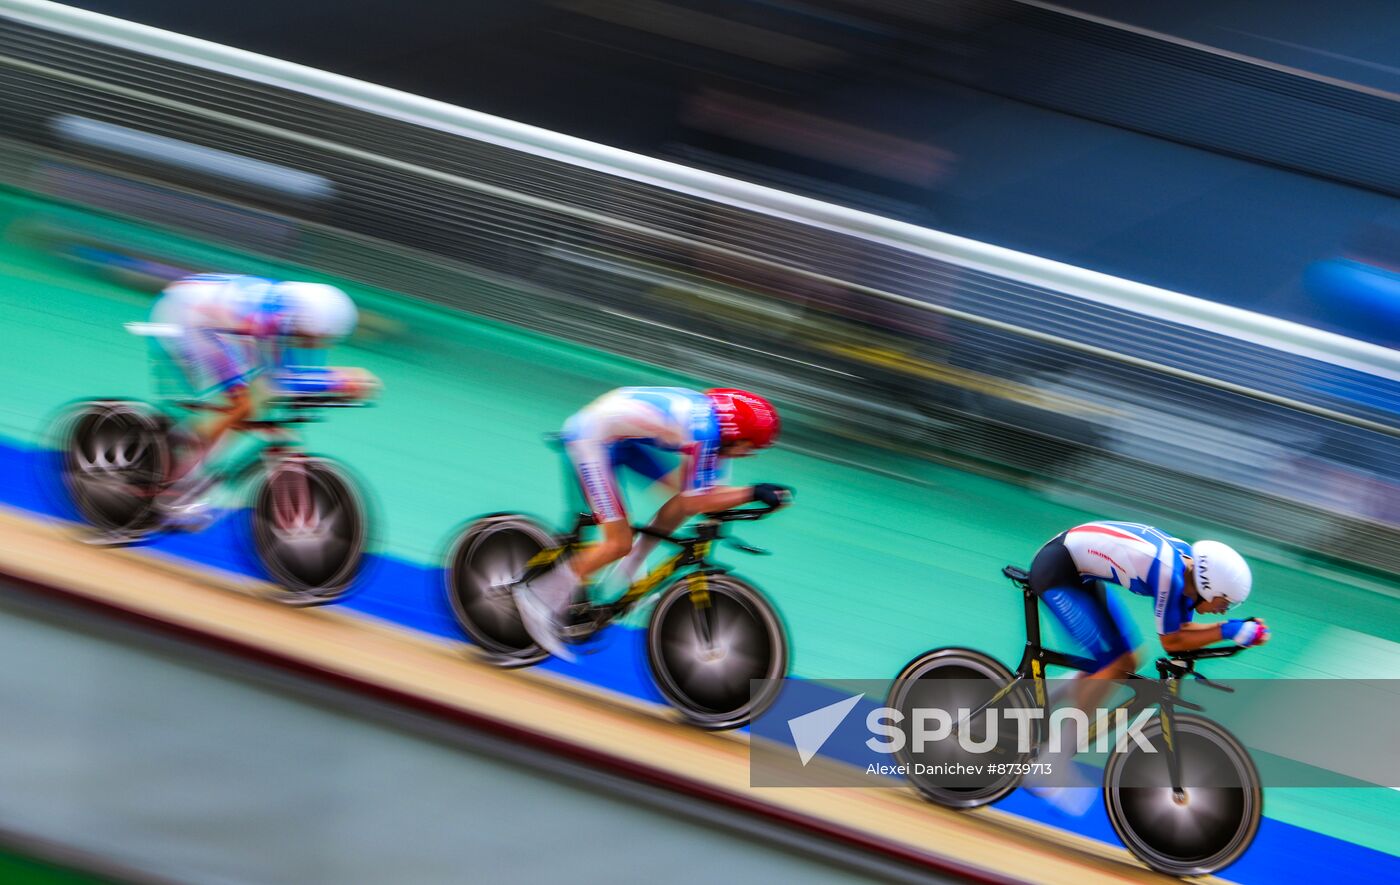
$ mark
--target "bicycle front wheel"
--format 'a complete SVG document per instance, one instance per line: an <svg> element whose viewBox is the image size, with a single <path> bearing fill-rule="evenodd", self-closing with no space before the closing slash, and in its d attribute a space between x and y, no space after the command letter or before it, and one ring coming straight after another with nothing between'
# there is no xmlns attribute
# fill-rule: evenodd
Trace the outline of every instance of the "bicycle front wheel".
<svg viewBox="0 0 1400 885"><path fill-rule="evenodd" d="M659 598L649 622L647 642L650 667L656 685L665 699L693 724L706 729L728 729L743 726L769 707L776 697L787 671L788 649L785 632L777 613L759 590L732 576L721 574L692 574L674 584Z"/></svg>
<svg viewBox="0 0 1400 885"><path fill-rule="evenodd" d="M1172 789L1167 763L1168 748L1159 715L1139 731L1154 749L1149 753L1132 740L1111 755L1105 768L1104 799L1111 823L1126 847L1149 867L1174 876L1195 876L1219 872L1243 855L1254 840L1262 818L1263 794L1259 775L1245 747L1225 729L1210 720L1187 714L1174 714L1171 729L1181 767L1182 791Z"/></svg>
<svg viewBox="0 0 1400 885"><path fill-rule="evenodd" d="M282 603L300 606L328 604L344 597L351 589L363 561L367 535L367 514L354 484L339 466L324 457L296 456L278 461L265 472L253 495L251 514L255 551L272 580L286 592L272 598Z"/></svg>

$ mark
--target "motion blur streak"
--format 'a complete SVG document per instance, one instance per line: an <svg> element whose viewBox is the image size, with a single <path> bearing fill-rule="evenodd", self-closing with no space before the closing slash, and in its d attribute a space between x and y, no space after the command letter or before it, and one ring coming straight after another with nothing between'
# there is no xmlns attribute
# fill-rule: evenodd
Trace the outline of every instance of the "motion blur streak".
<svg viewBox="0 0 1400 885"><path fill-rule="evenodd" d="M96 186L92 201L163 224L160 203L194 198L227 208L191 226L207 237L672 366L769 389L791 405L808 428L1053 479L1068 488L1110 489L1137 502L1230 521L1242 528L1390 570L1400 570L1400 515L1384 503L1400 485L1400 372L1393 352L1266 318L607 149L318 72L32 0L5 0L7 23L0 35L0 172L8 183L50 193L55 176ZM51 145L44 134L58 117L98 111L125 127L295 169L329 182L339 199L324 206L236 189L220 176L82 144ZM120 254L81 231L65 235ZM259 71L256 82L229 72L243 65ZM181 265L160 255L143 255L148 265ZM142 199L116 196L142 180Z"/></svg>
<svg viewBox="0 0 1400 885"><path fill-rule="evenodd" d="M167 164L177 169L285 193L295 197L321 199L332 197L333 189L325 178L304 173L281 166L130 129L74 115L62 115L54 119L54 131L60 136L84 147L108 151L140 160Z"/></svg>

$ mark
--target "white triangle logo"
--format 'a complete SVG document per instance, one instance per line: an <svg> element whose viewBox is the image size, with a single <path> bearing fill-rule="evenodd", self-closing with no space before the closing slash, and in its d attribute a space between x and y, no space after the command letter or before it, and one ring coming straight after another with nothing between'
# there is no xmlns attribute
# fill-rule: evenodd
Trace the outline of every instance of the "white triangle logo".
<svg viewBox="0 0 1400 885"><path fill-rule="evenodd" d="M788 720L788 726L802 765L806 766L840 725L849 713L862 698L863 694L858 694L827 706Z"/></svg>

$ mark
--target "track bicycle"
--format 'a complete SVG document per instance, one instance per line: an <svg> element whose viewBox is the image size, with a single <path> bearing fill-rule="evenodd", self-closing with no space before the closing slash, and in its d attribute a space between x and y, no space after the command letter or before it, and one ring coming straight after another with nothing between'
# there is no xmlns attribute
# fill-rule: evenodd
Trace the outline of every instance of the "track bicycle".
<svg viewBox="0 0 1400 885"><path fill-rule="evenodd" d="M1189 676L1219 691L1234 691L1195 672L1199 661L1233 656L1244 650L1241 646L1207 648L1171 654L1156 660L1156 680L1135 674L1123 683L1133 694L1109 714L1122 710L1131 721L1142 711L1155 707L1155 713L1139 732L1154 749L1146 752L1136 741L1118 741L1104 768L1103 798L1113 828L1128 849L1151 868L1177 877L1216 873L1242 856L1255 838L1262 818L1263 794L1259 774L1245 747L1223 727L1197 714L1205 708L1180 697L1181 682ZM967 710L956 729L970 729L969 737L990 747L982 761L997 762L974 773L952 777L920 773L918 765L972 759L953 735L914 757L907 742L897 759L908 767L910 782L928 802L967 810L999 801L1018 786L1045 742L1043 723L1050 721L1051 704L1045 676L1047 666L1094 673L1099 666L1090 659L1049 650L1041 644L1038 598L1029 588L1029 573L1012 565L1002 571L1023 593L1027 639L1023 656L1014 673L995 659L972 649L952 647L928 651L908 663L891 686L887 705L911 717L919 709ZM987 723L995 711L1040 709L1041 717L1025 719L1033 730L1029 753L1008 731L993 734ZM1089 740L1097 737L1099 722L1090 723Z"/></svg>
<svg viewBox="0 0 1400 885"><path fill-rule="evenodd" d="M705 514L691 535L666 535L641 526L633 529L676 547L677 551L612 601L592 601L584 590L572 606L564 639L581 644L646 601L656 599L645 629L649 670L660 693L688 722L707 729L728 729L743 726L774 702L787 668L788 648L784 627L773 606L758 589L709 559L715 544L723 542L750 554L768 552L725 536L724 527L731 522L762 519L776 509L765 506ZM580 513L569 532L556 536L532 518L516 513L496 513L473 520L451 543L445 567L446 591L456 622L495 665L505 667L532 666L549 656L526 633L510 591L517 581L532 579L554 565L566 567L565 559L581 546L584 531L595 524L592 514ZM756 693L751 693L751 681L762 680Z"/></svg>
<svg viewBox="0 0 1400 885"><path fill-rule="evenodd" d="M342 599L351 589L363 563L368 534L368 519L365 505L350 474L334 460L305 452L295 427L317 419L324 409L360 406L364 402L333 395L290 392L278 396L268 403L270 419L243 422L237 427L257 441L247 453L214 466L202 482L185 497L210 505L241 487L249 487L251 543L260 563L278 589L271 597L290 605L322 605ZM174 519L167 500L172 464L185 443L173 430L180 415L213 408L201 400L170 400L157 405L129 399L95 399L70 405L51 430L64 492L91 532L84 540L109 547L147 543L168 532L190 530Z"/></svg>

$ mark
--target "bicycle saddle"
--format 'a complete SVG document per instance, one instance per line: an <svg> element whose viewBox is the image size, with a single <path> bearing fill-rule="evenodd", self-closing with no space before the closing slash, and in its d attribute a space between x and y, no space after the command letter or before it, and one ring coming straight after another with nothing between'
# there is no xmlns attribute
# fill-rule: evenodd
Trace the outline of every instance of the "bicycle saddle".
<svg viewBox="0 0 1400 885"><path fill-rule="evenodd" d="M1028 571L1019 567L1012 565L1007 565L1002 569L1002 574L1018 585L1024 587L1028 585L1030 576Z"/></svg>

